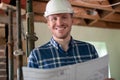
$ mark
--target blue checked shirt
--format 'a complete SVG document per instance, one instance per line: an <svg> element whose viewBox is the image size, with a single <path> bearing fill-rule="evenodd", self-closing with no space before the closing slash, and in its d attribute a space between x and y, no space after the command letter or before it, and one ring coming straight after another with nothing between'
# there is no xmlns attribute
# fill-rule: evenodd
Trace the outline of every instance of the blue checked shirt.
<svg viewBox="0 0 120 80"><path fill-rule="evenodd" d="M28 64L27 66L32 68L36 68L47 69L55 68L63 66L70 65L83 62L93 59L98 58L98 55L96 50L93 45L90 44L85 42L75 40L71 38L71 40L69 44L69 49L66 51L64 51L60 45L52 38L51 39L49 42L42 46L37 48L33 49L30 54L28 60Z"/></svg>

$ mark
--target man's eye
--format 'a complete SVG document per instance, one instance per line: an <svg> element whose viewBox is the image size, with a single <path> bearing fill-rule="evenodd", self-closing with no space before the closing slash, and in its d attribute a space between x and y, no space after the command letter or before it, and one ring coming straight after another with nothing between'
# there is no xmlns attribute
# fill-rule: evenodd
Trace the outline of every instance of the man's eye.
<svg viewBox="0 0 120 80"><path fill-rule="evenodd" d="M57 18L53 18L53 20L57 20Z"/></svg>
<svg viewBox="0 0 120 80"><path fill-rule="evenodd" d="M48 18L48 20L53 22L56 21L56 18Z"/></svg>
<svg viewBox="0 0 120 80"><path fill-rule="evenodd" d="M61 17L64 19L67 19L67 17L65 16Z"/></svg>

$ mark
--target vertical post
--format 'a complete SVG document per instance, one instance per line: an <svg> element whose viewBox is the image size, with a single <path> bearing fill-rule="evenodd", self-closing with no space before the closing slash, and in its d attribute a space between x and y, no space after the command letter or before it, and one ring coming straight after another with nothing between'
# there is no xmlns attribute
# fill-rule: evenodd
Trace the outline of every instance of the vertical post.
<svg viewBox="0 0 120 80"><path fill-rule="evenodd" d="M34 29L34 20L33 13L32 4L32 0L27 0L27 12L26 17L27 23L27 27L26 40L26 52L28 57L30 52L35 46L35 42L38 38L35 36Z"/></svg>
<svg viewBox="0 0 120 80"><path fill-rule="evenodd" d="M9 59L8 54L8 24L5 24L5 36L6 42L5 49L6 61L7 65L6 63L6 70L8 77L7 75L7 80L9 80L9 67L8 66L9 64L8 59L9 61L8 57Z"/></svg>
<svg viewBox="0 0 120 80"><path fill-rule="evenodd" d="M8 33L9 31L8 42L8 65L9 70L8 73L9 71L8 75L9 73L8 78L10 80L14 80L14 61L13 48L13 10L10 8L8 8L9 22L9 28Z"/></svg>
<svg viewBox="0 0 120 80"><path fill-rule="evenodd" d="M16 19L17 25L16 23L17 27L17 48L18 50L22 50L22 45L21 32L21 0L16 0L16 9L17 7L16 12ZM19 55L17 56L18 60L17 58L18 62L17 67L17 80L23 80L22 69L23 61L23 57L22 56L24 55Z"/></svg>

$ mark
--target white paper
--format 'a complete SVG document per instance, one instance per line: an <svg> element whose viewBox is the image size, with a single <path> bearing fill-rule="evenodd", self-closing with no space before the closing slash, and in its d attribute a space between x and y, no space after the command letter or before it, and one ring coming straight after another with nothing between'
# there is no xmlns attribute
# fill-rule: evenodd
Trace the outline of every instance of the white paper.
<svg viewBox="0 0 120 80"><path fill-rule="evenodd" d="M103 57L92 60L85 62L72 65L62 67L51 69L39 69L31 68L23 67L23 74L24 80L103 80L108 77L108 55L107 55L103 56Z"/></svg>

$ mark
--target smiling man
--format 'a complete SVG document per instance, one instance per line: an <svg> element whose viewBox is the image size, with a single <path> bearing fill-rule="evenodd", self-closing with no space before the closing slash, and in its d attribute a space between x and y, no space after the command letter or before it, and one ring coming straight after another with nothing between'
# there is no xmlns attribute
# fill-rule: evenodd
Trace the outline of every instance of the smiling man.
<svg viewBox="0 0 120 80"><path fill-rule="evenodd" d="M50 69L59 67L63 66L72 65L79 63L80 63L94 59L98 58L98 54L95 48L92 44L83 41L79 41L74 39L73 38L70 32L71 32L72 27L73 23L73 15L74 13L71 5L68 0L50 0L46 6L46 8L44 16L46 18L48 27L50 29L52 36L49 42L43 45L32 50L28 59L28 67L35 68L46 69ZM108 80L113 80L111 79L105 79Z"/></svg>

